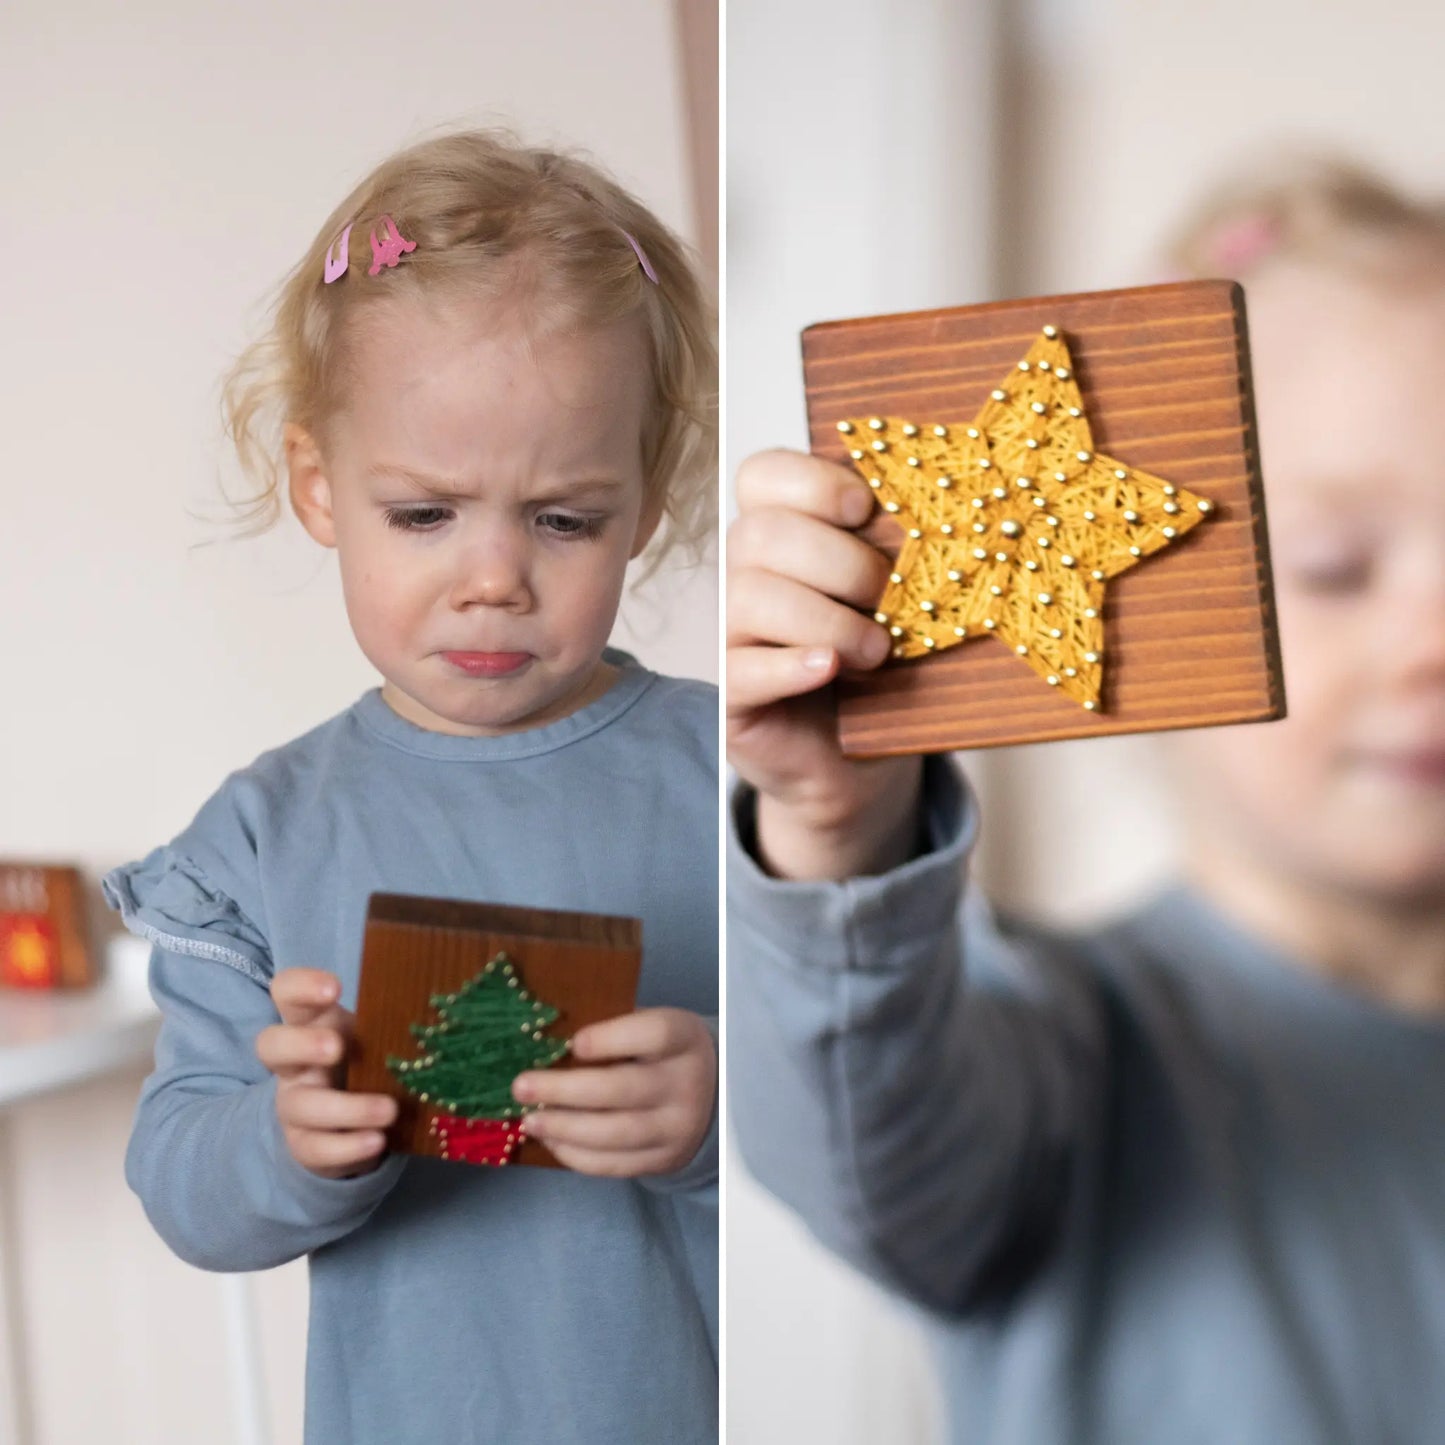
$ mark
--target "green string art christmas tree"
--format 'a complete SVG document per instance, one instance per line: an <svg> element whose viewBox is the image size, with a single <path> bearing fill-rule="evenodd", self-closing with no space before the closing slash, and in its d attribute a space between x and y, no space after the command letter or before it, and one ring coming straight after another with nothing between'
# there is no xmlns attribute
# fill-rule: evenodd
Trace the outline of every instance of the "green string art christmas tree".
<svg viewBox="0 0 1445 1445"><path fill-rule="evenodd" d="M505 954L499 954L454 993L432 995L429 1001L438 1021L410 1025L420 1050L412 1059L388 1057L387 1066L404 1090L435 1111L430 1130L439 1140L442 1157L473 1163L503 1165L509 1162L521 1138L519 1120L525 1109L512 1097L511 1086L518 1073L552 1066L568 1052L569 1041L546 1036L544 1032L559 1016L559 1011L524 989L513 964Z"/></svg>

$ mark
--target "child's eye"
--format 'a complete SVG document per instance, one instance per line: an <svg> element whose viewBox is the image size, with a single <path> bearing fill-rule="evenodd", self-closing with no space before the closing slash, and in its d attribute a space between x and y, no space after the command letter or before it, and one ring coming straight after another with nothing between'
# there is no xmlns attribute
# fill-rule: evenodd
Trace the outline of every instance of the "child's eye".
<svg viewBox="0 0 1445 1445"><path fill-rule="evenodd" d="M606 522L606 517L581 515L557 512L539 514L538 521L549 532L555 536L570 539L587 539L599 536Z"/></svg>
<svg viewBox="0 0 1445 1445"><path fill-rule="evenodd" d="M449 508L432 506L420 507L391 507L386 510L386 521L388 526L402 531L423 530L430 529L451 518L452 514Z"/></svg>

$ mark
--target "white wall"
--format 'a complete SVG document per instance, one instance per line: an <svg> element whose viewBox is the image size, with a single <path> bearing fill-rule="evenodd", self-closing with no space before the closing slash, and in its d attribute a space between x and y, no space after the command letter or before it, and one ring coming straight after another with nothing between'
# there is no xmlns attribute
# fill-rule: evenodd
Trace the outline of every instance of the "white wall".
<svg viewBox="0 0 1445 1445"><path fill-rule="evenodd" d="M383 155L441 124L507 121L531 138L584 145L685 235L692 221L671 5L662 0L562 3L252 4L236 7L144 0L125 5L9 0L0 10L0 317L0 694L0 856L73 858L97 872L171 837L229 771L344 707L374 680L347 631L332 564L289 522L261 541L234 543L192 514L217 511L217 378L262 318L261 302L347 188ZM39 1441L59 1445L125 1438L160 1445L224 1440L219 1314L212 1282L168 1258L119 1179L119 1160L137 1080L127 1077L78 1097L28 1106L11 1122ZM710 572L642 594L618 637L662 669L712 678L716 663L715 579ZM295 1268L261 1282L279 1442L298 1440L303 1280Z"/></svg>

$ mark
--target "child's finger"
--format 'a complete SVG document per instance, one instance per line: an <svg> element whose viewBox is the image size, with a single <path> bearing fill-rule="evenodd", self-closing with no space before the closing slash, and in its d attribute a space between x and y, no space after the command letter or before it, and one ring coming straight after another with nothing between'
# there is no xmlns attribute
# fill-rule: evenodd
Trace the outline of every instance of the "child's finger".
<svg viewBox="0 0 1445 1445"><path fill-rule="evenodd" d="M630 1152L664 1147L670 1141L664 1123L655 1111L592 1112L585 1110L561 1110L528 1116L525 1131L528 1136L545 1142L550 1149L555 1145L568 1145L595 1151Z"/></svg>
<svg viewBox="0 0 1445 1445"><path fill-rule="evenodd" d="M345 1040L340 1031L330 1027L281 1024L268 1026L257 1035L256 1050L260 1062L272 1073L285 1074L309 1068L328 1070L339 1064L344 1054Z"/></svg>
<svg viewBox="0 0 1445 1445"><path fill-rule="evenodd" d="M295 968L281 971L272 979L271 996L283 1023L306 1024L314 1022L340 999L340 982L337 977L322 970Z"/></svg>
<svg viewBox="0 0 1445 1445"><path fill-rule="evenodd" d="M740 517L730 530L728 541L729 577L753 568L790 578L856 608L872 611L884 590L891 570L889 560L880 550L858 536L810 516L779 508L762 508Z"/></svg>
<svg viewBox="0 0 1445 1445"><path fill-rule="evenodd" d="M838 669L838 654L832 648L746 646L731 649L727 656L727 680L726 701L729 715L750 712L817 689L833 679Z"/></svg>
<svg viewBox="0 0 1445 1445"><path fill-rule="evenodd" d="M380 1132L362 1131L332 1132L303 1129L288 1129L286 1133L288 1148L298 1163L312 1172L334 1177L379 1157L386 1148L385 1135Z"/></svg>
<svg viewBox="0 0 1445 1445"><path fill-rule="evenodd" d="M547 1147L562 1165L576 1172L597 1177L618 1178L629 1178L666 1172L670 1166L667 1152L659 1148L629 1151L594 1150L586 1147L548 1141Z"/></svg>
<svg viewBox="0 0 1445 1445"><path fill-rule="evenodd" d="M353 1094L326 1088L301 1087L282 1090L278 1095L277 1112L283 1123L299 1129L323 1131L383 1130L395 1121L397 1111L396 1101L388 1096L373 1094Z"/></svg>
<svg viewBox="0 0 1445 1445"><path fill-rule="evenodd" d="M690 1047L703 1044L711 1045L711 1036L698 1016L684 1010L653 1007L587 1026L576 1033L572 1040L571 1054L580 1062L600 1062L625 1059L654 1059L682 1052Z"/></svg>
<svg viewBox="0 0 1445 1445"><path fill-rule="evenodd" d="M518 1102L543 1104L549 1107L582 1110L621 1110L647 1108L662 1102L666 1090L654 1066L623 1063L604 1067L530 1071L518 1076L511 1089Z"/></svg>
<svg viewBox="0 0 1445 1445"><path fill-rule="evenodd" d="M849 468L807 454L784 450L772 450L751 455L739 467L735 482L735 494L740 514L763 507L788 509L808 514L839 527L855 528L866 522L876 506L872 492L865 482Z"/></svg>
<svg viewBox="0 0 1445 1445"><path fill-rule="evenodd" d="M790 646L830 647L838 652L845 666L874 668L887 657L892 643L887 630L870 617L801 583L760 569L743 569L729 578L727 613L728 647L760 643Z"/></svg>

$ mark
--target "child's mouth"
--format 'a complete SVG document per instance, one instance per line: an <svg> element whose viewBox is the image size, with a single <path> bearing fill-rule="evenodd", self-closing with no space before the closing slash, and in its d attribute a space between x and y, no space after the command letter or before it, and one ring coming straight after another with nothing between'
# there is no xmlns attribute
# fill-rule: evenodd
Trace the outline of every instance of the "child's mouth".
<svg viewBox="0 0 1445 1445"><path fill-rule="evenodd" d="M446 661L469 676L480 677L496 677L509 675L521 669L533 656L527 652L492 652L446 651L442 654Z"/></svg>

